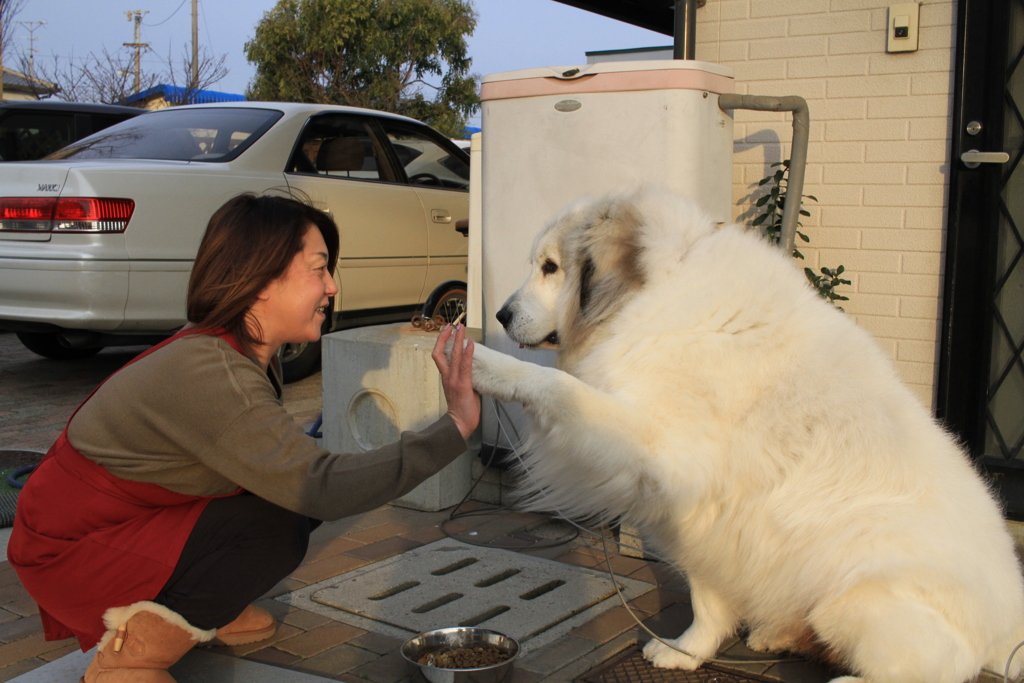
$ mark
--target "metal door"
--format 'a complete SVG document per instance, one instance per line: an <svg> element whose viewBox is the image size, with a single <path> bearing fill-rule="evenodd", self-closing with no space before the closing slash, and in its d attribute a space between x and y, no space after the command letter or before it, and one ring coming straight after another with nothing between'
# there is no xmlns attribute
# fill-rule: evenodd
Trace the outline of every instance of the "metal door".
<svg viewBox="0 0 1024 683"><path fill-rule="evenodd" d="M1008 516L1024 520L1024 162L1024 0L962 0L958 5L958 29L950 174L950 188L942 340L936 414L959 435L981 468L990 473L1006 504Z"/></svg>

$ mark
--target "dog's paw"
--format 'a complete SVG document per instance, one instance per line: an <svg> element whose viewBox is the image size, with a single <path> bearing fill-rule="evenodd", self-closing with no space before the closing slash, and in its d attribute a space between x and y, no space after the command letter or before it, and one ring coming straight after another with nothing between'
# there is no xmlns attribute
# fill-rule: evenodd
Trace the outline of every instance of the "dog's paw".
<svg viewBox="0 0 1024 683"><path fill-rule="evenodd" d="M762 629L758 629L750 633L746 639L746 644L748 648L756 652L776 652L787 651L792 644L790 640L784 641L774 637L766 630Z"/></svg>
<svg viewBox="0 0 1024 683"><path fill-rule="evenodd" d="M514 388L516 384L517 368L522 362L512 357L481 345L477 345L474 352L472 377L474 389L482 394L494 397L502 401L516 401Z"/></svg>
<svg viewBox="0 0 1024 683"><path fill-rule="evenodd" d="M654 667L668 669L679 669L691 671L699 667L704 662L689 655L674 649L658 640L651 640L643 647L643 655ZM677 644L678 641L669 640L670 643Z"/></svg>

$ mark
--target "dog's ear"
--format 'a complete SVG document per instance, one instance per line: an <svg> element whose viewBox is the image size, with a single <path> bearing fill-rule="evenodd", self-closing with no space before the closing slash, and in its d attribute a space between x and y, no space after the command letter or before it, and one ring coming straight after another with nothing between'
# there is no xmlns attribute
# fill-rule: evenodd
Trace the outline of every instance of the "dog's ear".
<svg viewBox="0 0 1024 683"><path fill-rule="evenodd" d="M629 295L644 284L640 255L639 234L642 224L639 212L631 202L621 197L604 201L593 207L592 212L567 238L568 251L572 254L572 262L579 264L574 279L578 293L577 308L566 322L569 334L563 334L562 344L568 343L566 337L577 338L593 325L609 316L621 306Z"/></svg>
<svg viewBox="0 0 1024 683"><path fill-rule="evenodd" d="M579 311L585 311L588 309L593 285L592 283L595 267L593 260L589 257L585 257L581 266L579 277Z"/></svg>

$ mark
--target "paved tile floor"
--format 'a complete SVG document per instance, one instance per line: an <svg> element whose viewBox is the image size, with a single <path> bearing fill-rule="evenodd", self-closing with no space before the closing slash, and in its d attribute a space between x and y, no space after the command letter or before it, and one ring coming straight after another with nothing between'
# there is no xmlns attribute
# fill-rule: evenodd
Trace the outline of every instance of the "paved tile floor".
<svg viewBox="0 0 1024 683"><path fill-rule="evenodd" d="M313 534L310 549L302 565L258 602L278 617L280 627L273 639L252 645L229 648L211 648L186 659L187 680L204 680L200 672L210 665L210 681L255 680L280 682L310 680L312 676L355 683L399 683L411 679L412 673L398 652L401 641L281 603L277 596L445 537L440 525L453 511L421 512L388 505L362 515L322 525ZM13 335L0 332L0 447L45 450L57 435L71 411L94 385L140 350L109 349L86 361L58 363L37 358L20 347ZM36 607L7 563L0 561L0 683L35 671L24 679L37 683L60 680L84 658L73 641L45 642ZM553 642L519 659L514 669L513 683L572 681L628 647L648 639L622 606L611 602L611 608ZM616 573L648 583L652 589L629 602L631 609L657 634L675 638L692 619L685 580L662 564L614 554L610 564ZM503 511L500 515L461 517L445 526L451 534L477 544L506 538L537 523L537 516ZM600 541L585 535L562 546L521 552L579 566L605 569L607 565ZM743 665L747 670L789 683L816 683L829 680L834 673L813 663L797 661L774 664ZM311 422L319 411L320 377L316 375L287 388L286 405L301 425ZM239 662L231 671L208 664L215 653ZM732 656L756 656L735 639L725 650Z"/></svg>

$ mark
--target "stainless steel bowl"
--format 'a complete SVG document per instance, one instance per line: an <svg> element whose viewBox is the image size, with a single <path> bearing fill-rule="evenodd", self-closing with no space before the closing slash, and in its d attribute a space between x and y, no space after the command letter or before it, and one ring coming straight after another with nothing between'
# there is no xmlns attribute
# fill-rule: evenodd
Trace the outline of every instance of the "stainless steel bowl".
<svg viewBox="0 0 1024 683"><path fill-rule="evenodd" d="M511 676L512 666L520 651L519 643L512 637L499 632L477 627L452 627L425 632L408 640L401 648L401 654L406 660L417 667L425 678L432 683L501 683ZM470 648L492 646L510 655L508 659L498 664L489 666L469 669L449 669L420 664L418 660L430 652L461 648Z"/></svg>

